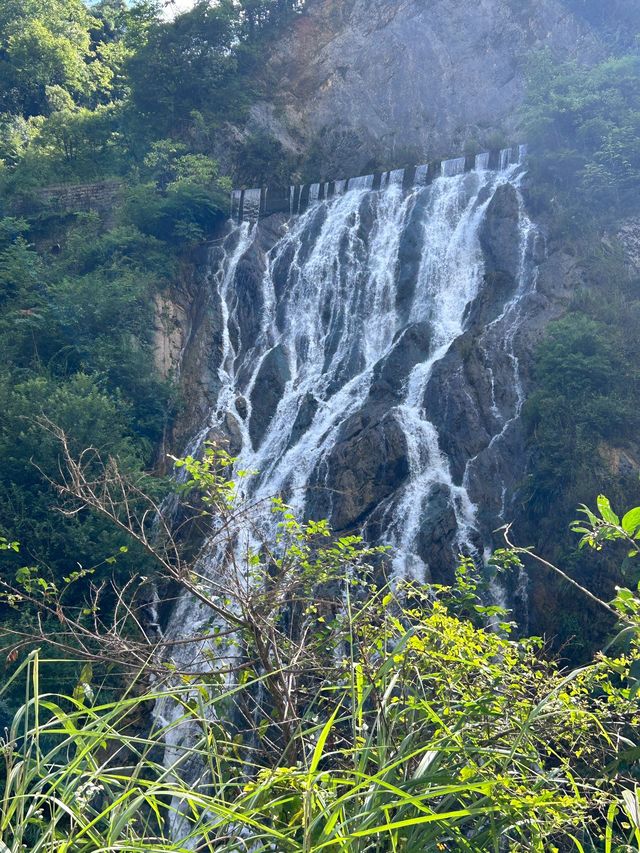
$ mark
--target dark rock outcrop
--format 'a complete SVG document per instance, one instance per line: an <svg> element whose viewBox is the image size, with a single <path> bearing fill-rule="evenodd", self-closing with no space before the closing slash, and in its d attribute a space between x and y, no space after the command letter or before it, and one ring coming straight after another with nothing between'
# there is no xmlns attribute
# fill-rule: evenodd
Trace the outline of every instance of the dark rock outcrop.
<svg viewBox="0 0 640 853"><path fill-rule="evenodd" d="M392 413L388 413L382 406L376 407L372 406L354 415L343 426L337 443L325 464L318 471L310 492L310 513L316 517L329 517L336 530L349 530L363 523L369 514L397 489L406 478L409 472L406 442L403 432Z"/></svg>
<svg viewBox="0 0 640 853"><path fill-rule="evenodd" d="M429 323L413 323L405 328L397 337L395 344L386 359L376 367L370 393L371 402L375 405L383 402L389 405L398 402L401 396L404 384L414 366L426 360L430 350L431 335Z"/></svg>
<svg viewBox="0 0 640 853"><path fill-rule="evenodd" d="M455 515L448 492L445 488L436 484L431 490L421 524L418 542L419 552L429 568L429 579L447 582L453 580L454 568L458 556L452 544L457 526Z"/></svg>
<svg viewBox="0 0 640 853"><path fill-rule="evenodd" d="M269 351L262 363L251 396L250 436L254 447L259 445L274 415L287 383L291 377L288 359L284 347L280 344Z"/></svg>

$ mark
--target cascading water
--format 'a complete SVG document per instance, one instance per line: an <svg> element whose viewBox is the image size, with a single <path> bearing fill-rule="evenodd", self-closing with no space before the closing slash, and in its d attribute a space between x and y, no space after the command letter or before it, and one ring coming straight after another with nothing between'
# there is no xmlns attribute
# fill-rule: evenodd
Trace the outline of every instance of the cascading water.
<svg viewBox="0 0 640 853"><path fill-rule="evenodd" d="M383 190L387 188L392 184L397 184L402 185L405 177L405 169L397 169L382 174L381 177L380 189Z"/></svg>
<svg viewBox="0 0 640 853"><path fill-rule="evenodd" d="M466 158L462 157L443 161L441 165L442 175L445 177L452 177L458 175L463 174L465 170Z"/></svg>
<svg viewBox="0 0 640 853"><path fill-rule="evenodd" d="M476 155L475 162L475 166L476 170L481 171L488 169L490 160L490 153L487 152Z"/></svg>
<svg viewBox="0 0 640 853"><path fill-rule="evenodd" d="M369 175L354 177L349 179L347 183L347 190L354 190L371 189L373 186L375 178L375 174L369 174Z"/></svg>
<svg viewBox="0 0 640 853"><path fill-rule="evenodd" d="M370 538L392 545L394 573L423 580L440 568L430 554L427 518L436 504L447 506L451 560L458 551L481 555L486 543L473 494L489 467L500 478L500 446L518 419L524 398L514 341L522 318L521 304L536 286L532 250L535 231L525 212L519 188L522 167L514 164L501 171L488 171L486 158L480 158L479 170L464 173L464 159L443 165L441 178L403 193L401 172L387 174L381 191L371 191L372 176L350 181L346 190L337 183L334 198L314 203L303 215L290 221L263 257L263 271L247 299L242 270L245 256L255 251L260 226L243 223L227 236L224 262L218 263L211 280L221 307L223 332L217 405L199 438L210 432L233 434L241 469L259 472L245 487L253 504L280 494L302 515L331 517L337 527L360 528ZM465 339L477 305L486 296L486 261L481 236L494 198L507 189L516 196L517 266L513 288L477 334L475 345L484 358L484 377L492 392L485 419L486 441L458 465L450 459L451 431L443 431L439 412L448 402L437 397L448 360ZM340 450L355 432L377 419L380 447L394 443L399 458L396 480L352 514L344 509L345 488L337 488L332 474L341 462ZM212 615L204 608L185 597L178 604L167 630L170 639L205 634ZM221 572L220 555L213 553L203 571L213 576ZM397 361L391 389L380 396L384 378ZM455 373L445 378L469 396L467 408L476 405L463 383L455 384ZM507 513L508 487L502 484L499 512ZM193 664L193 649L184 648L182 665ZM409 337L414 355L399 357ZM352 478L357 505L359 487L356 469ZM495 370L501 369L500 390L496 388ZM263 524L273 523L267 506Z"/></svg>
<svg viewBox="0 0 640 853"><path fill-rule="evenodd" d="M434 181L426 186L427 168L416 170L414 189L405 192L403 171L384 174L380 190L372 190L373 175L336 184L331 199L326 185L312 187L309 208L302 216L276 221L277 233L256 222L257 192L244 199L246 221L230 230L221 249L212 250L209 283L220 311L221 339L216 406L188 449L194 455L209 434L229 436L239 469L259 472L242 486L253 506L264 506L263 517L255 520L268 531L273 522L268 499L281 494L300 515L330 518L338 530L361 530L369 540L390 544L394 575L424 580L450 569L460 551L480 559L488 545L487 534L507 513L517 478L509 457L525 395L520 374L518 336L536 287L535 228L528 219L520 190L522 165L509 165L505 153L502 171L490 171L488 156L478 155L475 171L465 172L465 160L447 161ZM216 625L211 609L184 594L175 606L164 636L177 670L198 672L225 663L219 646L189 639L206 637ZM197 567L214 597L225 584L225 551L212 542ZM170 767L200 736L191 726L169 728L165 761ZM154 714L160 725L181 717L175 702L159 700ZM482 521L479 496L490 481L492 498L488 500L489 527ZM185 828L176 803L175 833ZM291 188L291 209L301 193ZM515 593L526 597L526 584L521 583ZM196 763L193 778L205 771Z"/></svg>
<svg viewBox="0 0 640 853"><path fill-rule="evenodd" d="M395 554L394 567L397 573L424 580L426 567L415 549L424 502L435 485L444 486L449 494L457 525L457 537L460 550L473 551L472 535L475 531L475 508L465 487L454 484L447 460L440 448L437 429L430 421L423 402L433 366L442 358L455 340L462 334L466 309L478 292L482 281L482 258L478 238L478 228L491 196L479 204L479 195L467 194L461 180L444 180L437 183L432 193L423 223L425 250L422 255L414 301L410 317L412 322L428 321L431 331L431 351L427 360L415 366L409 376L404 399L397 411L409 449L410 475L399 500L392 501L388 519L390 540ZM453 174L462 174L455 164L449 168Z"/></svg>
<svg viewBox="0 0 640 853"><path fill-rule="evenodd" d="M259 218L261 202L261 191L258 189L245 190L244 197L244 217L249 221L255 221Z"/></svg>

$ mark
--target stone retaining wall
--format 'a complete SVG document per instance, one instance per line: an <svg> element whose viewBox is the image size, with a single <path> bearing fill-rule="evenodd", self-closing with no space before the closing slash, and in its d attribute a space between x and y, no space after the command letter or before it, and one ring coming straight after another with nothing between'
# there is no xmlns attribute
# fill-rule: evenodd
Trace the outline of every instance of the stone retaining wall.
<svg viewBox="0 0 640 853"><path fill-rule="evenodd" d="M123 183L114 180L86 184L49 186L37 191L37 198L47 205L56 205L60 210L69 211L85 211L108 212L118 203Z"/></svg>

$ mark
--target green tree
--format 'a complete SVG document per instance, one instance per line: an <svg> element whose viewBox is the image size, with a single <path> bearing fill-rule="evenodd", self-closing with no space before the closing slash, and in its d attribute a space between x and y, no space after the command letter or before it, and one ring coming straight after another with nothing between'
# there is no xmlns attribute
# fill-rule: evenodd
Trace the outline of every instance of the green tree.
<svg viewBox="0 0 640 853"><path fill-rule="evenodd" d="M0 308L5 311L16 309L26 312L33 310L38 300L38 287L41 281L42 267L41 260L29 245L24 235L28 233L28 224L25 220L13 218L0 219ZM6 314L5 319L0 321L0 328L6 320ZM7 349L6 356L11 352Z"/></svg>
<svg viewBox="0 0 640 853"><path fill-rule="evenodd" d="M125 212L129 220L143 232L157 238L180 244L199 242L208 234L228 215L228 201L231 185L229 179L220 176L218 162L207 155L199 153L188 153L187 144L168 139L154 143L144 162L144 174L148 182L139 184L128 195Z"/></svg>
<svg viewBox="0 0 640 853"><path fill-rule="evenodd" d="M163 136L178 134L189 125L192 110L201 110L210 115L229 115L243 99L234 76L237 66L235 48L238 36L239 19L236 7L228 0L213 5L204 0L188 12L178 16L173 22L154 23L148 30L145 43L131 58L128 67L132 90L132 102L147 124Z"/></svg>
<svg viewBox="0 0 640 853"><path fill-rule="evenodd" d="M525 116L526 133L537 152L532 161L534 196L540 203L551 198L568 209L569 214L578 220L602 218L606 211L619 211L634 205L638 199L636 190L640 177L640 58L635 54L608 59L589 69L574 62L557 64L547 51L531 58L528 101Z"/></svg>
<svg viewBox="0 0 640 853"><path fill-rule="evenodd" d="M108 91L112 73L100 60L92 45L91 30L99 25L81 0L1 0L0 5L0 30L4 47L0 61L0 110L28 117L47 113L48 109L46 86L60 86L75 99L87 99Z"/></svg>
<svg viewBox="0 0 640 853"><path fill-rule="evenodd" d="M16 383L3 373L0 377L0 397L3 413L0 435L0 450L3 460L3 474L0 486L0 529L13 538L20 539L24 544L21 559L27 559L52 581L58 580L79 564L90 568L117 552L116 541L106 525L97 518L64 517L53 509L57 502L55 491L45 478L55 478L59 469L59 452L55 442L39 425L36 419L46 416L65 426L75 448L94 446L121 457L123 465L130 471L139 470L143 459L135 439L130 433L127 408L122 403L104 393L95 380L86 375L78 374L63 383L43 376ZM5 568L15 571L21 565L16 556Z"/></svg>
<svg viewBox="0 0 640 853"><path fill-rule="evenodd" d="M3 417L0 438L3 467L0 503L0 528L17 531L38 564L50 567L55 579L78 559L90 559L92 531L72 519L65 522L52 508L55 494L42 475L53 476L57 468L56 447L44 438L36 422L43 416L65 425L71 441L97 445L119 456L129 471L151 464L173 408L173 394L169 383L156 374L153 357L153 292L171 274L172 265L161 245L131 228L121 227L105 234L94 217L87 217L69 231L64 255L56 261L42 259L27 242L28 224L22 219L0 219L0 290L2 297L0 320L0 347L5 357L0 376ZM95 555L109 556L109 537L102 528L93 540L101 545Z"/></svg>

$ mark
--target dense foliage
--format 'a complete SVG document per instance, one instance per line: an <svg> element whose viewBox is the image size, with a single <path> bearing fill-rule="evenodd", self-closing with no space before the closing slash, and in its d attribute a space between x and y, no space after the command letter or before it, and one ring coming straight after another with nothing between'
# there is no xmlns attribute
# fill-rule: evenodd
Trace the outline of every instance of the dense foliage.
<svg viewBox="0 0 640 853"><path fill-rule="evenodd" d="M531 59L528 103L525 116L527 132L536 153L532 163L533 198L542 206L549 205L565 218L564 225L568 228L594 220L599 221L637 208L637 187L640 180L640 56L636 53L613 57L589 69L575 62L557 63L545 51Z"/></svg>
<svg viewBox="0 0 640 853"><path fill-rule="evenodd" d="M59 468L59 452L43 425L44 418L64 428L75 451L91 446L114 457L132 477L154 469L180 400L170 377L159 373L154 358L158 297L189 272L189 250L208 236L227 215L230 179L222 173L216 154L216 130L228 121L242 116L255 93L250 79L262 42L300 10L300 3L289 0L250 0L196 3L192 10L168 21L163 2L108 0L87 4L79 0L0 0L0 353L1 452L3 467L0 489L0 534L23 543L22 554L5 560L1 576L12 577L26 558L52 585L79 568L92 571L96 585L109 580L122 538L97 517L84 514L65 516L56 510L55 478ZM65 203L39 192L42 186L107 181L115 188L105 204ZM144 574L147 563L134 551L119 556L119 569ZM29 630L29 619L22 615L18 627ZM18 618L3 611L2 620Z"/></svg>
<svg viewBox="0 0 640 853"><path fill-rule="evenodd" d="M64 180L94 179L108 175L124 175L134 181L153 143L167 138L184 145L188 154L213 157L221 144L215 141L217 131L227 121L241 119L260 85L256 71L263 41L302 9L300 0L224 0L214 3L202 0L172 21L164 20L161 0L141 0L130 5L121 0L103 0L88 7L80 0L30 0L26 3L3 0L0 4L0 32L6 45L0 60L0 176L5 187L22 192L29 186Z"/></svg>
<svg viewBox="0 0 640 853"><path fill-rule="evenodd" d="M537 351L534 366L536 389L524 408L532 452L530 475L523 492L524 535L551 558L570 564L575 574L607 598L621 580L616 560L577 555L568 530L570 507L579 502L593 502L599 492L605 491L617 500L638 499L640 382L638 333L640 294L637 268L628 260L633 254L633 218L639 213L637 188L640 180L640 58L636 53L617 55L589 69L574 63L555 63L547 52L532 60L529 97L525 117L533 147L529 196L537 217L546 229L550 252L563 251L566 260L559 275L570 275L575 285L564 317L551 325ZM537 627L562 640L573 638L572 654L579 656L611 628L586 607L577 612L568 591L539 578L535 589L534 608L542 616Z"/></svg>
<svg viewBox="0 0 640 853"><path fill-rule="evenodd" d="M86 514L67 517L55 510L56 492L48 480L58 475L58 449L39 422L44 417L65 426L76 450L91 446L118 457L131 473L152 465L174 406L175 391L155 371L153 355L153 295L171 271L171 259L158 243L129 226L103 233L94 217L79 218L70 230L66 250L58 256L41 256L26 242L27 223L14 217L1 220L0 276L3 285L0 321L0 350L5 354L0 370L0 398L3 414L0 430L0 452L3 462L0 490L0 532L25 544L21 556L53 582L82 566L86 568L101 566L95 581L111 575L110 565L104 563L122 544L116 532L99 519ZM2 573L12 575L22 564L17 559L6 561ZM123 559L124 567L144 569L138 555Z"/></svg>
<svg viewBox="0 0 640 853"><path fill-rule="evenodd" d="M192 638L193 652L185 669L178 646L149 644L149 666L156 674L156 689L145 689L145 674L114 704L85 664L73 696L42 692L41 682L49 663L32 654L12 677L26 688L26 701L12 723L2 750L7 779L0 807L0 841L13 853L25 846L34 851L80 853L103 850L221 851L343 851L347 853L454 850L465 851L632 851L640 844L637 784L640 599L629 589L621 590L613 607L624 629L614 652L575 672L563 673L542 657L538 640L513 641L504 611L483 605L483 587L470 560L459 565L454 586L425 589L413 584L390 589L372 581L372 551L355 538L335 540L324 522L301 524L281 501L274 502L279 532L225 565L218 578L196 580L200 598L215 616L208 638ZM187 475L181 496L197 493L219 536L231 546L247 521L235 484L224 475L233 460L212 451L202 460L179 460ZM592 548L619 540L639 556L640 507L619 518L601 496L598 514L587 510L575 529ZM504 565L521 566L519 552L502 552ZM103 637L105 653L114 655L117 636ZM215 650L216 672L205 652ZM207 662L207 675L198 671L198 661ZM0 540L0 550L18 547ZM300 618L287 618L294 607Z"/></svg>

